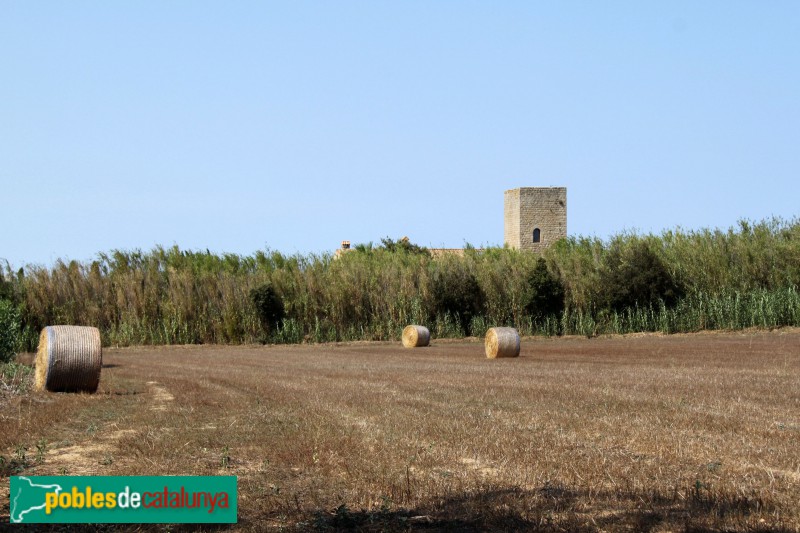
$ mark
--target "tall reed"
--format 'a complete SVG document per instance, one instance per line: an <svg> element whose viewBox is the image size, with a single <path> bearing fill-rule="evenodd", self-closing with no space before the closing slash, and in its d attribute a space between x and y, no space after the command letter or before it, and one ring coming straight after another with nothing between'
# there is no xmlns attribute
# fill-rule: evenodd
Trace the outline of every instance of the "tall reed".
<svg viewBox="0 0 800 533"><path fill-rule="evenodd" d="M287 255L269 249L245 256L157 247L149 252L112 250L87 263L58 261L50 267L30 265L18 274L5 265L5 293L17 300L23 313L25 348L34 350L39 328L53 324L93 325L101 329L105 345L157 344L333 341L363 339L397 339L407 323L426 323L434 336L483 335L490 326L515 326L524 334L560 335L660 331L667 332L800 325L798 290L800 286L800 221L773 219L755 223L744 221L731 230L669 231L659 235L620 234L607 241L582 236L562 240L543 253L549 270L565 287L565 311L560 315L534 319L525 312L530 292L527 284L539 255L503 248L467 249L464 254L434 258L425 253L363 245L335 260L331 254ZM672 308L656 305L616 312L603 308L598 296L604 260L611 246L624 247L645 241L686 289L686 296ZM480 313L467 315L441 307L441 277L473 276L480 288ZM283 301L287 317L266 335L249 293L264 284L270 284Z"/></svg>

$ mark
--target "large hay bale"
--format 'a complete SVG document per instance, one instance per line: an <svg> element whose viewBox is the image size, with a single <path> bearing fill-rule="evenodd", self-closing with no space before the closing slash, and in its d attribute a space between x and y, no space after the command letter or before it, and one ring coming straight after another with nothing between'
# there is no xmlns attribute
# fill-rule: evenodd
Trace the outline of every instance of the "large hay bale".
<svg viewBox="0 0 800 533"><path fill-rule="evenodd" d="M410 325L405 327L402 334L402 345L408 348L421 347L428 346L430 339L430 332L426 327L418 325Z"/></svg>
<svg viewBox="0 0 800 533"><path fill-rule="evenodd" d="M520 352L520 338L516 329L507 327L493 327L488 330L485 339L485 349L487 358L518 357Z"/></svg>
<svg viewBox="0 0 800 533"><path fill-rule="evenodd" d="M92 393L96 391L99 383L102 364L102 348L99 330L93 327L75 326L62 326L45 326L40 335L39 346L36 358L35 385L36 390L47 390L53 392L72 392L83 391Z"/></svg>

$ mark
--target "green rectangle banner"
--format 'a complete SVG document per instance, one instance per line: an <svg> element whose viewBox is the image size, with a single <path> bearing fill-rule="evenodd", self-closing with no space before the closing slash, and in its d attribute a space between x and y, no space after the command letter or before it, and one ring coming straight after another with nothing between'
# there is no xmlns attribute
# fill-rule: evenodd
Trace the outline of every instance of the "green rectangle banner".
<svg viewBox="0 0 800 533"><path fill-rule="evenodd" d="M10 478L10 523L237 523L237 478L233 476L15 476Z"/></svg>

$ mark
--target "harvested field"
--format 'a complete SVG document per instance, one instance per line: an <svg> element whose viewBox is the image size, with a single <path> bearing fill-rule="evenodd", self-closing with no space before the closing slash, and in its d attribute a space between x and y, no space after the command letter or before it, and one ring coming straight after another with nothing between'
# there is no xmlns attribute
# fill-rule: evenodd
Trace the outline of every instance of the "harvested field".
<svg viewBox="0 0 800 533"><path fill-rule="evenodd" d="M408 351L398 343L357 343L344 345L223 347L217 346L155 347L104 350L102 381L96 395L32 393L7 399L0 412L0 454L4 459L5 477L14 469L32 475L71 474L140 475L238 475L239 484L239 530L355 528L363 531L536 529L541 530L800 530L800 331L603 338L524 339L519 359L486 360L482 339L457 342L434 341L431 347ZM0 482L0 523L8 521L8 480Z"/></svg>

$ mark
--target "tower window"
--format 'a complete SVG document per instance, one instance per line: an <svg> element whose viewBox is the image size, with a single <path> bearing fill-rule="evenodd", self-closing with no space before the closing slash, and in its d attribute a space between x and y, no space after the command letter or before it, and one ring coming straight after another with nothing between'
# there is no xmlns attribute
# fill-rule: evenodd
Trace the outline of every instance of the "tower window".
<svg viewBox="0 0 800 533"><path fill-rule="evenodd" d="M535 228L533 231L533 243L539 243L540 241L540 230L539 228Z"/></svg>

